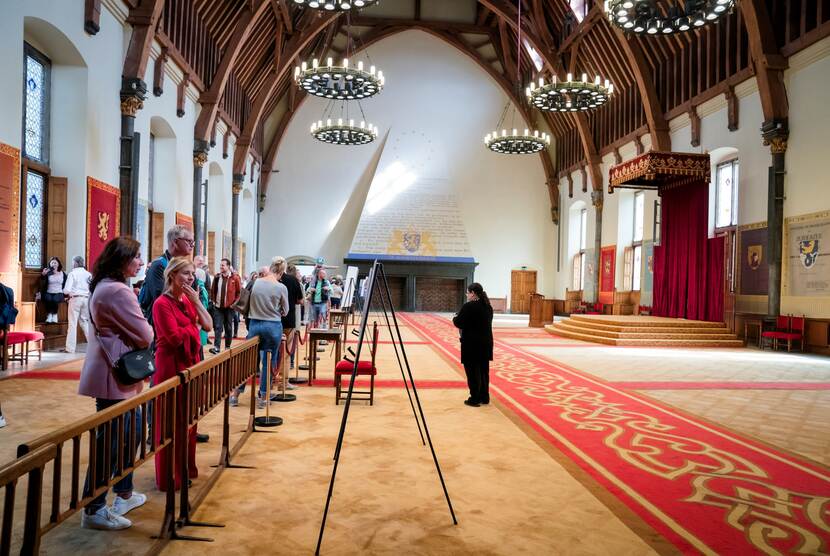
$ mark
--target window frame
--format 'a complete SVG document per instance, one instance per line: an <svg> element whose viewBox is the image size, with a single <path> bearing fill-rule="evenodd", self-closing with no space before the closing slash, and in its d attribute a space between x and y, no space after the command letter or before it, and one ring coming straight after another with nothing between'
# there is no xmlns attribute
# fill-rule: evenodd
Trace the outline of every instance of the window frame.
<svg viewBox="0 0 830 556"><path fill-rule="evenodd" d="M39 271L45 267L47 254L46 249L48 234L48 194L51 177L50 168L27 159L23 159L21 171L21 188L20 203L19 258L22 269L30 271L35 270ZM41 210L42 228L43 232L41 250L41 259L38 267L26 265L26 233L28 214L28 177L31 172L41 175L44 181L43 201Z"/></svg>
<svg viewBox="0 0 830 556"><path fill-rule="evenodd" d="M715 201L714 204L714 228L717 232L735 229L738 223L738 204L740 165L738 156L724 161L717 164L715 169L714 190ZM727 166L731 168L732 188L730 202L730 222L725 225L719 225L718 221L721 205L720 196L720 176L721 170Z"/></svg>
<svg viewBox="0 0 830 556"><path fill-rule="evenodd" d="M585 283L585 267L587 243L587 208L583 208L580 210L579 231L579 250L576 256L578 257L579 263L579 274L578 291L584 291Z"/></svg>
<svg viewBox="0 0 830 556"><path fill-rule="evenodd" d="M645 191L636 191L634 195L632 232L630 279L626 285L630 291L641 291L641 286L642 247L643 246L645 209ZM642 204L640 234L639 239L637 236L638 225L637 224L637 205L638 199L642 199ZM636 264L638 252L640 256L640 265Z"/></svg>
<svg viewBox="0 0 830 556"><path fill-rule="evenodd" d="M51 119L51 86L52 62L46 55L24 40L24 47L22 85L23 95L22 118L21 158L43 165L48 166L50 161ZM37 158L26 152L26 142L27 116L26 112L27 98L27 69L29 56L44 66L44 82L42 100L41 131L42 143L41 150L42 158Z"/></svg>

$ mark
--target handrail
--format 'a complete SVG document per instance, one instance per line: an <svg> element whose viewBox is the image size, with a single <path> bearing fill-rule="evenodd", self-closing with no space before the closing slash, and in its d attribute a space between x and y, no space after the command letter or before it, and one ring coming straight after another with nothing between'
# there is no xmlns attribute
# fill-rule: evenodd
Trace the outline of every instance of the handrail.
<svg viewBox="0 0 830 556"><path fill-rule="evenodd" d="M93 500L166 447L172 452L164 472L170 486L174 484L174 454L187 447L187 430L224 400L223 444L218 469L210 478L192 505L187 498L187 480L183 484L181 504L184 516L195 510L224 468L235 467L229 461L254 430L255 396L252 395L249 423L244 435L233 448L229 449L229 397L236 388L258 374L259 339L255 338L196 365L133 397L18 446L18 459L0 468L0 488L5 488L0 556L8 556L11 549L11 535L15 510L14 502L16 482L22 475L30 474L24 529L24 541L21 554L37 553L43 535L89 504ZM159 538L186 538L177 534L177 528L190 522L177 523L175 519L175 491L169 487ZM53 462L49 522L41 524L43 500L43 468ZM71 441L70 497L62 500L63 449ZM87 446L89 472L81 467L82 441L85 434L89 438ZM152 426L154 434L149 436L148 410L154 412ZM91 486L83 493L81 481L85 476Z"/></svg>

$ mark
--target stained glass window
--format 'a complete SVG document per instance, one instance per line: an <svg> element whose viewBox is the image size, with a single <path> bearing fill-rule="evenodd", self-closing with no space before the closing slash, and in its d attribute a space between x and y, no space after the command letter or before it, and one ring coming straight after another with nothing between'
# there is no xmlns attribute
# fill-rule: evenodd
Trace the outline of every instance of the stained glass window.
<svg viewBox="0 0 830 556"><path fill-rule="evenodd" d="M715 227L719 228L724 227L732 226L737 224L738 177L738 160L733 160L722 164L717 167L716 178L716 220Z"/></svg>
<svg viewBox="0 0 830 556"><path fill-rule="evenodd" d="M45 179L43 175L30 171L26 175L25 222L25 264L27 268L41 268L43 261L44 229L44 217Z"/></svg>
<svg viewBox="0 0 830 556"><path fill-rule="evenodd" d="M28 45L25 45L25 68L24 83L25 115L23 145L24 156L48 165L49 155L48 149L49 143L49 82L50 64L47 58Z"/></svg>

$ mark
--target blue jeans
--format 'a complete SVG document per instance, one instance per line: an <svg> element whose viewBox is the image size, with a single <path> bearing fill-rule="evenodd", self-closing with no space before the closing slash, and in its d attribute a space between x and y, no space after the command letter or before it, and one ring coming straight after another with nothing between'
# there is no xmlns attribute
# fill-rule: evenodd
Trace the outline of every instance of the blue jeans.
<svg viewBox="0 0 830 556"><path fill-rule="evenodd" d="M318 319L320 319L320 324L318 325L322 328L327 328L326 316L327 314L327 303L312 303L311 308L311 313L310 324L317 324Z"/></svg>
<svg viewBox="0 0 830 556"><path fill-rule="evenodd" d="M117 456L118 446L117 421L112 421L111 425L111 473L108 477L105 471L104 455L105 451L105 425L99 426L96 432L96 473L97 483L95 487L104 486L117 468ZM125 445L123 451L123 464L125 468L134 462L134 451L140 441L140 434L136 434L136 446L129 446L131 423L127 421L124 428L124 437ZM133 474L132 471L113 486L113 490L117 495L131 493L133 489ZM94 513L106 504L107 493L104 492L89 503L85 511L90 514ZM96 411L100 412L124 400L115 400L96 398ZM85 481L83 495L88 497L94 489L90 484L90 473L88 472ZM140 430L141 409L139 406L134 413L136 431Z"/></svg>
<svg viewBox="0 0 830 556"><path fill-rule="evenodd" d="M250 319L249 323L247 340L258 336L260 341L260 353L261 367L259 391L261 397L265 397L267 386L267 354L271 353L271 361L272 369L276 368L278 363L278 354L283 332L281 321L267 321L255 319Z"/></svg>

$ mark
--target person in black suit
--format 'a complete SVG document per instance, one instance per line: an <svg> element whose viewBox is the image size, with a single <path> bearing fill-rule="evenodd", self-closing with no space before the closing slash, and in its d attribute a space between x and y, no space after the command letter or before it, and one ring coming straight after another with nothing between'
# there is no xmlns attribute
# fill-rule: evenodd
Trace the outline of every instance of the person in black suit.
<svg viewBox="0 0 830 556"><path fill-rule="evenodd" d="M489 404L489 363L493 358L493 339L492 330L493 310L488 297L479 283L473 283L468 286L466 295L468 300L453 319L453 324L460 329L461 337L461 361L464 366L470 392L470 396L464 403L470 406L477 407L481 404Z"/></svg>

